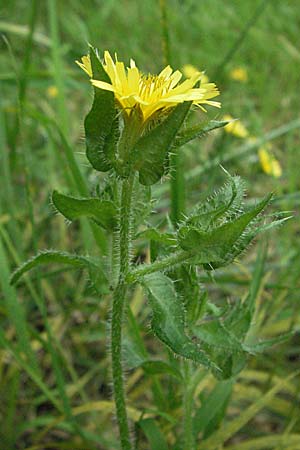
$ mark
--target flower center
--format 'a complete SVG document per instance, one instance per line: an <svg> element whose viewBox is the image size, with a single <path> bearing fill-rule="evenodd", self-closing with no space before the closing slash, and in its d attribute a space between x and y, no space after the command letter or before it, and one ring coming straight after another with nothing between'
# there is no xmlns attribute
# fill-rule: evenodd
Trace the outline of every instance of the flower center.
<svg viewBox="0 0 300 450"><path fill-rule="evenodd" d="M171 84L171 80L164 77L161 77L148 74L150 75L143 75L140 79L140 84L139 88L140 92L140 97L145 101L149 101L150 99L162 97L164 95L170 90Z"/></svg>

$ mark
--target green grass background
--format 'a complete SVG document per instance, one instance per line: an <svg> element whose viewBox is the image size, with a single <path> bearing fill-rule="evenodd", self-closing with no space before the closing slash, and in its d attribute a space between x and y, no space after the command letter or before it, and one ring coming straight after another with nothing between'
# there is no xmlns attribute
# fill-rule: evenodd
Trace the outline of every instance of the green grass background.
<svg viewBox="0 0 300 450"><path fill-rule="evenodd" d="M86 222L67 226L62 218L55 215L49 200L52 189L83 195L86 188L81 173L93 191L99 179L89 168L84 153L83 119L91 104L92 94L87 78L73 62L87 52L89 42L102 51L117 52L120 60L128 61L131 56L143 71L157 73L164 65L161 16L159 1L41 1L11 0L0 4L1 62L0 175L0 283L2 287L0 307L0 443L0 450L59 448L89 450L95 448L114 449L119 447L111 420L111 390L105 339L109 305L95 294L85 273L53 271L35 272L14 288L9 285L11 269L40 249L49 248L96 254L93 237ZM186 147L182 169L186 178L185 189L188 209L202 195L218 187L224 178L218 164L219 160L230 173L237 173L245 177L250 199L274 190L276 197L271 210L292 211L294 218L268 237L268 254L259 302L261 307L257 322L266 337L299 326L299 277L300 273L299 216L300 190L299 111L300 53L299 41L300 7L298 0L277 1L237 0L182 1L168 0L166 2L171 63L175 69L189 63L203 70L221 89L222 112L208 111L210 119L226 113L241 119L251 134L259 138L272 137L273 151L282 166L283 176L278 179L266 175L261 169L255 147L245 151L245 142L221 131ZM250 361L248 373L238 381L229 417L235 415L268 388L272 375L284 378L299 367L299 335L295 335L288 343ZM280 398L241 429L229 444L228 448L240 439L285 433L292 436L299 433L299 414L296 401L300 386L295 378L291 395ZM215 272L213 283L203 274L203 282L213 300L218 302L244 295L250 280L257 249L255 244L248 256L226 270ZM129 371L129 391L131 404L142 410L152 407L151 395L142 395L149 386L149 377L135 378L134 371ZM143 300L138 290L133 300L144 337L152 345L148 333L149 311L141 307ZM167 182L154 189L164 214L170 207ZM249 82L243 83L231 79L230 70L240 66L247 70ZM81 404L87 408L75 421L73 416ZM256 448L299 448L295 445L269 446ZM148 448L140 430L140 449ZM56 97L49 95L49 87L57 87ZM164 411L173 414L172 407ZM169 427L163 424L164 433Z"/></svg>

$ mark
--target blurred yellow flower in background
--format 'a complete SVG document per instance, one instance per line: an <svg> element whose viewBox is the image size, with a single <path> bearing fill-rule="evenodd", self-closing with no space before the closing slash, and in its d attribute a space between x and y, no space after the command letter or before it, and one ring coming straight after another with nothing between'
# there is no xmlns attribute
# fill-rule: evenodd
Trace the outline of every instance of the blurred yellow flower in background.
<svg viewBox="0 0 300 450"><path fill-rule="evenodd" d="M242 67L235 67L237 68L233 68L229 73L229 75L231 79L245 83L248 81L248 73L246 69Z"/></svg>
<svg viewBox="0 0 300 450"><path fill-rule="evenodd" d="M182 67L182 72L186 78L190 78L194 76L196 74L194 73L199 73L199 70L194 66L190 64L187 64ZM203 83L207 83L209 82L209 78L208 77L205 73L200 71L202 73L201 82Z"/></svg>
<svg viewBox="0 0 300 450"><path fill-rule="evenodd" d="M168 109L186 101L192 101L194 105L198 106L205 111L204 104L220 107L220 102L210 100L219 95L219 91L214 83L204 83L202 79L204 73L197 71L190 77L181 83L182 74L179 70L173 71L170 66L165 67L158 75L144 74L137 68L134 60L130 59L130 67L125 68L125 63L118 61L116 54L114 61L109 52L105 50L103 66L109 76L111 83L93 79L91 81L94 86L101 89L113 92L117 101L123 110L130 116L132 108L139 108L142 114L144 122L150 118L154 113ZM77 64L92 78L92 73L91 64L89 56L84 56ZM194 87L200 81L200 87Z"/></svg>
<svg viewBox="0 0 300 450"><path fill-rule="evenodd" d="M57 97L58 93L58 90L56 86L52 85L48 87L46 93L47 91L47 95L49 98L53 98Z"/></svg>
<svg viewBox="0 0 300 450"><path fill-rule="evenodd" d="M274 177L277 178L281 177L282 173L282 170L281 166L279 162L270 151L271 146L267 144L262 146L261 146L258 151L258 155L260 163L262 168L265 173Z"/></svg>
<svg viewBox="0 0 300 450"><path fill-rule="evenodd" d="M227 114L223 117L223 120L228 121L232 121L224 127L224 130L228 133L240 138L246 138L250 135L247 129L243 123L239 120L234 120L234 119L231 115Z"/></svg>

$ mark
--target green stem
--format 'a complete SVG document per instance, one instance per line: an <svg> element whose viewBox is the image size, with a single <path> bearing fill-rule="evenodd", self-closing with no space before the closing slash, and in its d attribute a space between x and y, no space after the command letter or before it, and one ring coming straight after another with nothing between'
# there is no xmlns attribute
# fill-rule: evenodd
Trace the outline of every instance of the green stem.
<svg viewBox="0 0 300 450"><path fill-rule="evenodd" d="M130 258L130 225L131 205L133 182L133 174L130 178L123 180L122 187L119 224L120 256L120 273L118 283L114 293L112 313L111 330L111 346L112 368L113 387L116 412L120 435L121 445L122 450L131 450L131 446L129 428L126 408L122 361L122 325L125 313L125 302L128 285L126 281L126 276L129 270Z"/></svg>
<svg viewBox="0 0 300 450"><path fill-rule="evenodd" d="M195 450L196 446L193 427L193 418L192 414L194 403L194 398L195 392L200 381L208 374L199 368L193 375L191 370L192 366L190 361L184 361L183 366L185 378L183 389L183 426L184 448L186 450Z"/></svg>
<svg viewBox="0 0 300 450"><path fill-rule="evenodd" d="M182 250L162 259L158 260L151 264L144 264L128 273L127 277L127 281L132 283L137 281L140 278L146 275L172 267L185 261L193 257L198 252L194 251L188 251Z"/></svg>
<svg viewBox="0 0 300 450"><path fill-rule="evenodd" d="M195 450L195 442L193 432L193 420L192 415L193 403L193 399L194 389L191 389L191 369L189 361L184 361L183 363L185 375L185 381L183 385L183 426L184 450Z"/></svg>

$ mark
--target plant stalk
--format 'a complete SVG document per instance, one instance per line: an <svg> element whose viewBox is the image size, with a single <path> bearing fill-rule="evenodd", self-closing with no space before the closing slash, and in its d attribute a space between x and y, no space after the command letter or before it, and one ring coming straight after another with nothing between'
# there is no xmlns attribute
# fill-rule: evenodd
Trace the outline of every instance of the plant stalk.
<svg viewBox="0 0 300 450"><path fill-rule="evenodd" d="M114 292L111 323L111 348L112 368L113 388L116 412L119 429L121 445L122 450L132 450L126 407L124 381L122 362L122 325L125 314L125 303L128 284L127 285L126 276L129 270L130 262L130 226L132 191L133 187L134 175L132 175L127 179L123 180L122 185L119 225L120 259L120 273L118 283Z"/></svg>
<svg viewBox="0 0 300 450"><path fill-rule="evenodd" d="M154 262L150 264L142 264L137 268L127 273L127 281L133 283L137 281L142 277L147 275L173 267L178 264L182 263L191 258L195 256L197 252L192 250L188 251L184 250L181 250L166 257L161 259L159 259Z"/></svg>
<svg viewBox="0 0 300 450"><path fill-rule="evenodd" d="M191 386L191 369L189 361L183 361L183 367L185 374L185 382L183 385L183 428L184 450L195 450L195 442L193 432L193 419L192 415L193 407L193 400L194 390Z"/></svg>

